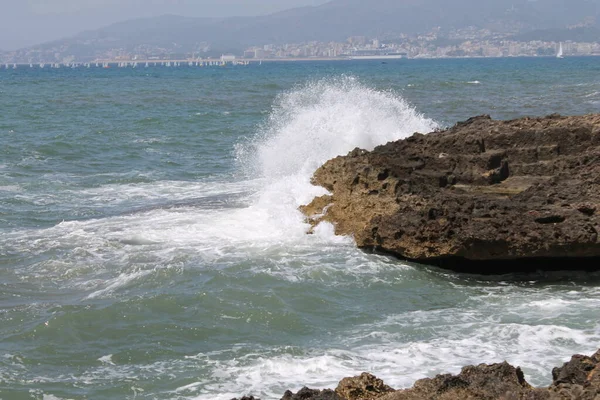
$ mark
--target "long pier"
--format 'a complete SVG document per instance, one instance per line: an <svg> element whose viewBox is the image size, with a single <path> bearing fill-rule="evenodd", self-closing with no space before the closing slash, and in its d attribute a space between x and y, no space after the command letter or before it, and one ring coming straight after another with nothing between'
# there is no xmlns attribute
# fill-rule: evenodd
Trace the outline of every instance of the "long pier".
<svg viewBox="0 0 600 400"><path fill-rule="evenodd" d="M226 57L215 59L177 59L163 60L149 59L129 60L99 59L92 61L84 62L56 63L52 62L40 63L0 63L0 70L16 69L25 67L38 68L136 68L157 67L161 66L168 67L199 67L222 66L234 66L239 65L246 66L252 64L259 64L271 62L298 62L321 61L341 61L354 60L371 59L383 60L387 57L357 57L339 56L337 57L303 57L293 58L289 57L283 58L250 59L234 59Z"/></svg>
<svg viewBox="0 0 600 400"><path fill-rule="evenodd" d="M89 62L51 63L8 63L0 64L0 70L3 69L7 70L21 68L46 68L50 69L71 68L130 68L167 67L186 67L237 66L247 66L252 63L261 64L262 60L223 59L203 59L201 60L129 60L125 61L121 60L96 60Z"/></svg>

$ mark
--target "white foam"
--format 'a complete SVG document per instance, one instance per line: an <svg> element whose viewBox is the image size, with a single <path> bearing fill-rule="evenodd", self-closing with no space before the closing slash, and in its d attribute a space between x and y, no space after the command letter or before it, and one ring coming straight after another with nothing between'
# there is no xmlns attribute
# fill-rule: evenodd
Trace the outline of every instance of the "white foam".
<svg viewBox="0 0 600 400"><path fill-rule="evenodd" d="M115 365L115 364L112 360L113 355L111 354L104 356L99 358L98 361L102 362L104 364Z"/></svg>
<svg viewBox="0 0 600 400"><path fill-rule="evenodd" d="M4 186L0 186L0 191L9 192L21 192L22 190L22 188L18 185L6 185Z"/></svg>
<svg viewBox="0 0 600 400"><path fill-rule="evenodd" d="M74 286L91 290L87 298L110 296L153 273L158 268L170 268L183 253L192 253L204 261L200 264L208 268L254 257L266 259L269 272L291 280L304 279L311 274L309 268L315 268L326 273L336 273L320 262L307 260L300 268L287 253L310 257L315 248L331 246L342 249L347 258L353 243L347 238L334 237L332 226L326 224L318 228L313 235L305 235L309 228L298 208L326 191L310 184L310 178L316 168L329 159L358 147L370 149L379 144L408 136L417 131L428 132L437 126L434 122L421 116L399 96L370 89L351 77L312 82L281 95L274 105L272 114L251 141L237 147L237 159L250 179L234 181L204 181L195 183L167 181L123 185L113 184L81 191L67 190L47 200L60 204L75 202L78 207L147 207L132 214L92 220L62 222L53 228L13 232L1 239L1 245L16 252L34 251L37 255L57 251L63 254L60 262L48 261L33 267L31 277L36 279L43 274L64 286ZM224 206L237 196L243 200L233 207ZM365 268L356 262L356 273L364 273Z"/></svg>
<svg viewBox="0 0 600 400"><path fill-rule="evenodd" d="M281 96L276 101L269 119L253 143L238 148L238 156L252 172L268 178L301 175L305 177L310 175L327 160L339 155L343 155L357 147L370 150L377 145L404 138L416 132L428 133L438 126L435 122L420 115L402 98L392 93L377 91L363 85L355 77L343 77L335 79L315 81Z"/></svg>
<svg viewBox="0 0 600 400"><path fill-rule="evenodd" d="M69 399L58 397L54 395L50 394L45 394L45 392L42 396L42 399L45 400L69 400Z"/></svg>
<svg viewBox="0 0 600 400"><path fill-rule="evenodd" d="M147 271L139 271L132 273L121 273L118 277L109 280L104 283L107 286L100 290L94 292L87 296L87 299L92 299L106 296L113 293L116 290L126 286L133 281L141 277L148 275L151 271L145 270Z"/></svg>
<svg viewBox="0 0 600 400"><path fill-rule="evenodd" d="M257 183L252 181L238 182L196 182L174 181L159 181L154 183L120 184L113 184L77 191L70 191L66 194L71 198L75 196L82 205L96 206L109 204L116 205L127 202L146 203L152 201L181 201L192 200L204 197L222 195L231 195L245 192L256 188Z"/></svg>
<svg viewBox="0 0 600 400"><path fill-rule="evenodd" d="M217 399L224 400L246 394L252 395L267 399L278 399L288 389L297 390L310 381L312 388L318 388L335 387L341 376L350 376L354 370L350 365L354 356L351 352L333 351L324 354L299 357L284 355L273 357L263 357L259 353L223 362L213 361L204 357L199 358L214 364L212 379L212 383L200 385L190 385L186 388L190 399L201 400ZM344 358L349 360L343 363Z"/></svg>
<svg viewBox="0 0 600 400"><path fill-rule="evenodd" d="M312 388L335 388L341 377L357 375L365 371L373 373L394 388L411 387L416 380L442 373L459 373L463 366L506 361L523 368L527 381L535 386L548 385L551 379L551 368L560 365L575 353L591 354L596 350L600 335L600 325L591 326L585 330L555 324L537 324L526 317L522 323L499 323L496 315L475 309L454 309L409 312L385 318L380 323L360 325L353 329L338 333L338 348L313 349L315 354L290 355L298 351L281 349L263 353L259 352L240 357L235 355L236 350L232 349L227 361L215 361L223 355L201 354L194 357L201 365L211 364L213 375L202 382L188 386L179 393L197 400L224 399L249 394L266 399L278 399L286 389L297 390L306 385ZM513 305L505 304L500 312L506 313ZM419 330L410 335L412 329Z"/></svg>
<svg viewBox="0 0 600 400"><path fill-rule="evenodd" d="M592 354L600 341L600 323L592 317L596 314L600 294L595 287L584 287L579 291L559 290L548 288L525 288L514 285L490 286L484 283L479 287L470 286L463 288L474 293L483 292L481 296L468 297L466 301L445 309L409 311L395 315L383 316L379 322L365 324L334 334L335 348L313 349L314 353L298 355L295 349L281 349L239 357L235 348L226 358L221 354L202 354L195 357L200 363L212 365L213 376L184 394L190 398L204 400L212 397L223 399L249 394L268 399L278 399L285 389L297 390L306 385L313 388L334 388L341 377L357 375L366 370L373 373L395 388L411 387L416 380L442 373L459 373L463 366L506 361L523 368L527 381L535 386L549 385L551 378L551 369L568 360L572 354ZM563 317L570 307L577 314L573 320ZM580 317L588 312L593 319L588 325Z"/></svg>

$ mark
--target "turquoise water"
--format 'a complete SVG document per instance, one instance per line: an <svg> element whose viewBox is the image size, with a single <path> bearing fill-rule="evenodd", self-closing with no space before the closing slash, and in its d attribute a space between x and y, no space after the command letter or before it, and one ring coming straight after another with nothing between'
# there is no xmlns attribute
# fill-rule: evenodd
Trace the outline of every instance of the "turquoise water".
<svg viewBox="0 0 600 400"><path fill-rule="evenodd" d="M322 226L311 236L297 208L324 191L309 184L311 173L326 160L358 147L367 148L420 131L427 132L482 113L504 118L555 113L578 114L597 112L600 105L600 60L596 58L569 59L427 60L272 63L222 68L52 69L0 70L0 399L225 399L250 393L266 399L279 399L286 389L335 386L342 377L370 370L394 387L411 386L415 379L458 370L465 364L506 360L522 366L531 384L548 384L551 369L575 353L593 353L600 345L600 291L598 276L572 273L488 278L455 274L356 251L351 238L334 237L331 226Z"/></svg>

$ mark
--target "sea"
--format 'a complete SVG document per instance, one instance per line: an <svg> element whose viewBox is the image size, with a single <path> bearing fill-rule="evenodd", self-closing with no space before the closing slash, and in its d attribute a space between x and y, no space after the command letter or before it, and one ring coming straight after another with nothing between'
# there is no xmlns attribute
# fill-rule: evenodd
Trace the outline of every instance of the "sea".
<svg viewBox="0 0 600 400"><path fill-rule="evenodd" d="M74 68L0 68L0 399L169 399L225 400L251 394L265 400L280 399L286 389L335 388L339 379L368 371L395 388L409 387L420 378L459 372L464 365L507 361L522 368L531 385L550 385L551 371L576 353L593 354L600 346L600 274L576 272L577 262L565 264L562 272L490 276L465 275L361 251L350 237L335 236L331 225L321 224L312 236L298 207L327 192L310 184L311 174L327 160L357 148L367 149L420 132L426 133L484 113L498 119L555 114L571 115L600 111L600 57L427 60L267 62L224 67Z"/></svg>

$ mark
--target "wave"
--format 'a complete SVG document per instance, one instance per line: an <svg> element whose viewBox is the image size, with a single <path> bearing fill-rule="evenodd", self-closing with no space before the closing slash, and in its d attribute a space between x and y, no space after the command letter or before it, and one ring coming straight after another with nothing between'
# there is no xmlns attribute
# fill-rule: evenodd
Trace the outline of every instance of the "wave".
<svg viewBox="0 0 600 400"><path fill-rule="evenodd" d="M421 115L401 97L391 92L378 91L360 83L357 78L350 76L310 82L278 97L274 105L270 116L250 143L243 144L237 148L237 158L248 173L271 179L299 175L309 176L326 161L336 156L345 154L357 147L368 150L372 149L377 145L404 138L416 132L427 133L438 127L436 122Z"/></svg>
<svg viewBox="0 0 600 400"><path fill-rule="evenodd" d="M394 93L374 90L353 77L340 77L309 82L279 96L273 105L271 114L250 139L236 146L235 155L244 177L236 181L214 180L192 184L172 181L149 182L138 184L112 184L84 190L68 189L54 196L60 203L82 210L93 218L62 222L50 228L13 232L0 240L0 244L15 254L27 254L34 241L41 271L54 277L57 285L86 290L91 298L117 296L152 276L140 272L160 270L161 266L180 265L181 258L200 260L204 268L218 268L222 265L250 259L259 260L256 265L272 265L271 259L285 260L286 265L297 267L293 257L280 256L292 252L303 258L315 249L342 245L352 249L351 239L335 237L332 227L325 224L317 229L314 235L306 235L308 227L297 207L324 193L325 189L311 185L310 179L314 171L327 160L360 147L366 149L419 132L431 132L438 124L418 113L402 98ZM294 281L301 270L290 271L282 265L269 273L286 275ZM104 217L99 217L92 209L104 210ZM307 265L320 266L320 262L305 261ZM96 265L93 271L81 265ZM57 253L62 262L53 261ZM35 281L36 272L29 275Z"/></svg>

